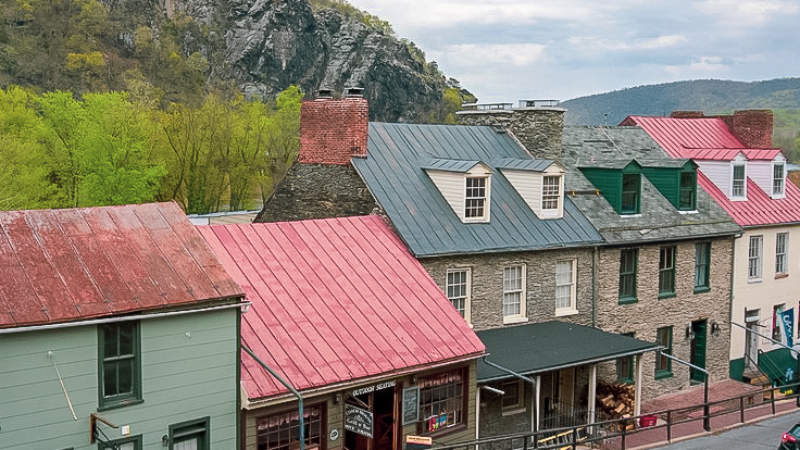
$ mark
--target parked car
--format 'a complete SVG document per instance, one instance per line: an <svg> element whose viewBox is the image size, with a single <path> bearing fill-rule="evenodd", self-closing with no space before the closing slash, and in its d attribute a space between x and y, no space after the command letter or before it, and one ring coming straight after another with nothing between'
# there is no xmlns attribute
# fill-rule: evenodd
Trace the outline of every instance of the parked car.
<svg viewBox="0 0 800 450"><path fill-rule="evenodd" d="M782 434L780 447L779 445L778 450L800 450L800 424L796 424L787 432Z"/></svg>

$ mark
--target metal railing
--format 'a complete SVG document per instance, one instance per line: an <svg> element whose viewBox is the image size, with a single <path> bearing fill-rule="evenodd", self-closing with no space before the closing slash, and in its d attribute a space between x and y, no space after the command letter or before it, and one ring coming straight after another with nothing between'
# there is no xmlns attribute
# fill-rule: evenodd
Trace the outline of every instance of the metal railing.
<svg viewBox="0 0 800 450"><path fill-rule="evenodd" d="M652 412L633 417L599 421L595 423L563 427L491 437L433 447L433 450L452 450L523 449L574 449L579 446L596 446L600 447L626 449L627 439L639 433L663 430L662 438L648 444L665 440L671 443L675 426L698 422L698 430L690 430L690 435L702 432L702 422L708 420L713 425L712 418L728 415L738 414L738 423L744 423L746 412L755 408L768 407L773 416L776 412L776 403L795 398L794 407L800 407L800 381L781 386L753 391L738 396L680 408ZM788 392L780 398L776 398L777 391Z"/></svg>

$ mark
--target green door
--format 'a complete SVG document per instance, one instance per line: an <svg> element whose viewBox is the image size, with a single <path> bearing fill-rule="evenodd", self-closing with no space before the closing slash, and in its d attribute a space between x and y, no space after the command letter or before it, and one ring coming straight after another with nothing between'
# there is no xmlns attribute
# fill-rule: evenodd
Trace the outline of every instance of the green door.
<svg viewBox="0 0 800 450"><path fill-rule="evenodd" d="M701 320L692 322L692 331L694 335L691 346L690 362L694 365L702 368L706 368L706 320ZM705 382L705 374L702 372L695 369L690 369L690 378L692 382Z"/></svg>

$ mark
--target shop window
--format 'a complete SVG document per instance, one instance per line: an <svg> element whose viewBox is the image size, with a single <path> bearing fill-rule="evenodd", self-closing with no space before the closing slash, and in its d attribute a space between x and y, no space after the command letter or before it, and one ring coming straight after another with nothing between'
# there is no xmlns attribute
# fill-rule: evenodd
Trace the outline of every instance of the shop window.
<svg viewBox="0 0 800 450"><path fill-rule="evenodd" d="M464 424L465 420L464 415L466 394L465 389L466 374L464 370L455 370L423 378L420 382L420 415L423 421L423 432L428 433L436 432Z"/></svg>
<svg viewBox="0 0 800 450"><path fill-rule="evenodd" d="M297 409L290 411L258 418L256 422L257 436L257 450L295 450L299 448L299 417ZM304 417L305 449L323 449L325 440L323 434L324 412L322 404L304 407Z"/></svg>

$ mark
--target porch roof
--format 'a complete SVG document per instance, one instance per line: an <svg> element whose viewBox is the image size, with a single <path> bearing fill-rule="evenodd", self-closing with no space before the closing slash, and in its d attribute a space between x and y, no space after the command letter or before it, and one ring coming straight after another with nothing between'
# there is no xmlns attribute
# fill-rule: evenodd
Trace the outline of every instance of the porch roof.
<svg viewBox="0 0 800 450"><path fill-rule="evenodd" d="M486 347L488 361L524 375L534 374L591 363L614 359L624 356L638 354L658 349L659 345L630 337L603 331L592 327L557 321L549 321L540 323L478 331L477 334ZM481 383L511 377L508 373L487 364L479 359L477 369L477 381Z"/></svg>

